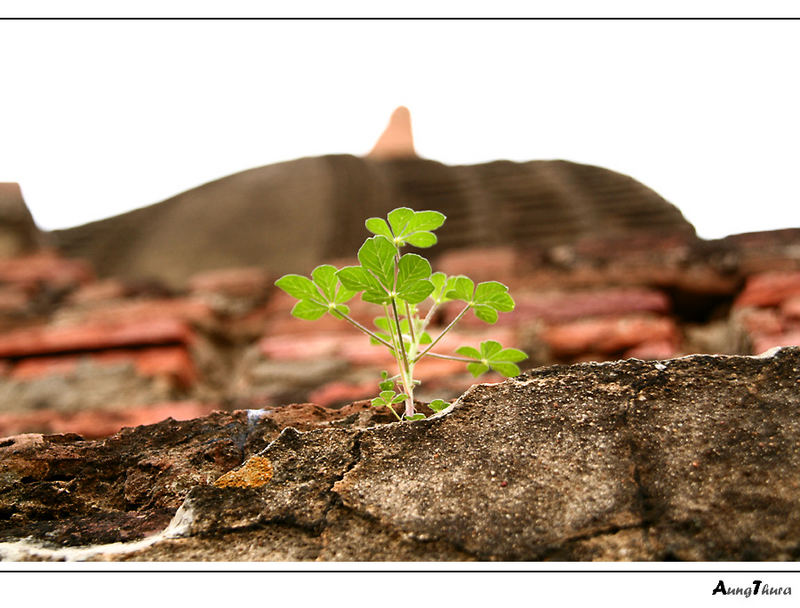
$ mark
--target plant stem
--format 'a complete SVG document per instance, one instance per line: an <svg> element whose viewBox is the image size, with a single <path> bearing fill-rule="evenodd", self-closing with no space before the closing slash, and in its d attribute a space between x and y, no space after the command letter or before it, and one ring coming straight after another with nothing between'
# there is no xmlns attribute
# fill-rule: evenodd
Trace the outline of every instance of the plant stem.
<svg viewBox="0 0 800 608"><path fill-rule="evenodd" d="M421 331L425 331L433 315L439 304L434 301L431 307L427 313L422 323Z"/></svg>
<svg viewBox="0 0 800 608"><path fill-rule="evenodd" d="M429 353L429 352L441 339L463 316L471 307L471 304L467 304L463 310L457 315L431 344L421 353L416 357L414 361L415 363L423 357Z"/></svg>
<svg viewBox="0 0 800 608"><path fill-rule="evenodd" d="M472 358L461 357L456 355L448 355L437 353L428 352L427 356L440 359L444 359L464 362L467 363L481 363L481 360Z"/></svg>
<svg viewBox="0 0 800 608"><path fill-rule="evenodd" d="M397 332L400 352L402 356L401 373L405 393L409 396L406 400L405 416L413 416L415 412L413 401L413 383L410 381L409 376L412 370L405 349L396 302L394 297L390 300Z"/></svg>
<svg viewBox="0 0 800 608"><path fill-rule="evenodd" d="M344 314L337 311L333 311L338 315L344 320L348 322L359 330L373 338L385 346L391 349L395 348L391 344L380 337L370 330L347 315Z"/></svg>

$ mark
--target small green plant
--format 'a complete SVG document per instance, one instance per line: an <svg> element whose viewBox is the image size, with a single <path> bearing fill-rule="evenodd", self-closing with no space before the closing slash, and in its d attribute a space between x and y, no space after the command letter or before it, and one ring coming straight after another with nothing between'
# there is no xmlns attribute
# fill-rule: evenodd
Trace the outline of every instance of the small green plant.
<svg viewBox="0 0 800 608"><path fill-rule="evenodd" d="M490 324L496 323L499 313L512 311L515 304L505 285L494 280L476 284L465 276L447 276L441 272L433 272L428 260L414 253L401 254L401 249L408 245L426 249L437 243L435 232L447 218L437 211L417 211L402 207L389 212L387 219L368 218L364 225L374 236L367 238L358 251L359 265L338 269L331 265L322 265L315 268L310 277L294 274L284 275L274 284L298 300L292 310L292 316L313 321L327 314L345 321L368 336L372 343L388 348L397 363L398 372L394 377L383 371L379 396L371 401L375 407L388 407L399 419L414 420L424 418L414 407L414 388L420 382L414 379L414 368L425 356L462 361L475 378L491 369L509 378L520 373L517 363L527 358L526 354L516 348L505 348L493 339L482 342L478 348L463 345L452 354L437 353L432 350L470 309L478 319ZM374 319L374 329L368 328L351 317L347 302L360 292L362 300L381 306L383 314ZM437 309L450 301L461 301L464 306L451 322L434 338L427 331ZM442 410L450 404L438 398L428 405L435 413ZM405 401L404 417L398 416L393 406Z"/></svg>

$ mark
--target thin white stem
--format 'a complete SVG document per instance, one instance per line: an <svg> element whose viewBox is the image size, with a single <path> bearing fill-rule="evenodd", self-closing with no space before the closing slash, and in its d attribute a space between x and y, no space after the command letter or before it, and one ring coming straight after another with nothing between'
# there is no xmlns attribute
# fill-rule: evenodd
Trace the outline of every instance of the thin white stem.
<svg viewBox="0 0 800 608"><path fill-rule="evenodd" d="M355 327L361 331L385 346L391 349L395 348L391 344L373 332L347 315L339 312L338 311L334 311L335 314Z"/></svg>
<svg viewBox="0 0 800 608"><path fill-rule="evenodd" d="M467 363L471 363L475 362L477 363L481 363L481 360L472 358L462 357L454 355L448 355L437 353L427 352L426 356L440 359L444 359L464 362Z"/></svg>
<svg viewBox="0 0 800 608"><path fill-rule="evenodd" d="M415 363L428 354L429 352L441 339L463 316L471 307L471 304L467 304L463 310L457 315L431 344L421 353L416 357L414 361Z"/></svg>

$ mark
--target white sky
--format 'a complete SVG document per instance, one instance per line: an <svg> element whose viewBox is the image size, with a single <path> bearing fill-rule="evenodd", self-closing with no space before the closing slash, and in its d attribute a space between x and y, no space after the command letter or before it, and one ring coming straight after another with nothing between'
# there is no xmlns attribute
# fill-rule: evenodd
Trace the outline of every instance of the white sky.
<svg viewBox="0 0 800 608"><path fill-rule="evenodd" d="M800 226L800 77L800 22L640 22L489 22L349 21L305 22L1 21L0 26L0 181L18 181L40 227L48 229L78 224L160 201L184 190L240 170L288 159L331 153L365 154L371 147L397 104L410 107L419 155L452 164L469 164L499 159L526 160L559 158L599 165L631 175L675 203L706 239L739 232Z"/></svg>

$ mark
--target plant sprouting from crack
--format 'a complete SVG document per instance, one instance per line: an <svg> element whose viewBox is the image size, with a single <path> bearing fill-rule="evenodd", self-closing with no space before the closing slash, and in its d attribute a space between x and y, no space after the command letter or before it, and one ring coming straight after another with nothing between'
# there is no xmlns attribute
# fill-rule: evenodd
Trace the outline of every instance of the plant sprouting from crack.
<svg viewBox="0 0 800 608"><path fill-rule="evenodd" d="M419 381L414 379L414 368L425 357L463 361L475 378L491 369L506 377L513 377L521 373L517 363L527 358L526 354L516 348L505 348L494 340L483 341L478 347L462 346L452 355L433 351L445 335L470 311L480 320L493 325L498 319L498 313L512 311L515 305L506 285L493 280L476 284L465 275L448 276L441 272L433 272L428 259L413 253L401 254L402 248L408 245L425 249L436 244L435 230L441 227L446 217L437 211L416 211L402 206L390 212L386 219L368 218L364 224L374 236L367 238L358 251L359 265L339 269L327 264L316 267L310 277L294 274L284 275L274 284L298 300L292 310L292 315L301 319L316 320L327 314L348 323L369 337L372 343L386 347L392 354L397 364L398 373L391 377L385 371L379 384L380 394L371 402L375 407L387 406L399 419L414 420L424 418L424 414L414 411L414 390ZM370 329L351 317L347 303L360 292L362 300L381 307L382 315L374 319L374 328ZM428 330L437 310L449 302L461 302L463 306L450 323L433 338ZM450 405L439 398L428 405L436 413ZM394 405L402 402L406 404L402 418L394 411Z"/></svg>

